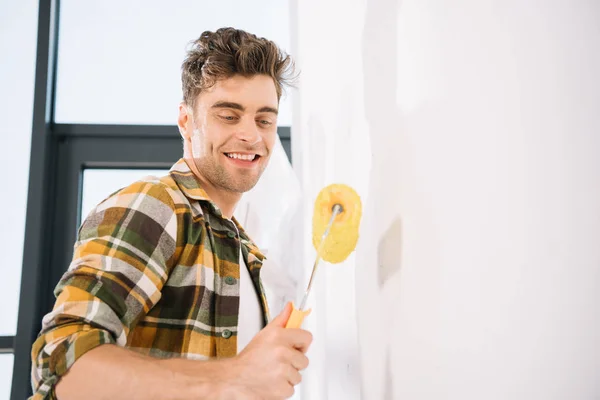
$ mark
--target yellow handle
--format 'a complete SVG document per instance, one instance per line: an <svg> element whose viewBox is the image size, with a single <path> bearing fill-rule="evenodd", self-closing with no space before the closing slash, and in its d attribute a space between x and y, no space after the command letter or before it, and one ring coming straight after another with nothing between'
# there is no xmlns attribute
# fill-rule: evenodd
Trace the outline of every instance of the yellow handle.
<svg viewBox="0 0 600 400"><path fill-rule="evenodd" d="M292 304L293 309L291 314L286 324L285 328L296 328L294 329L300 328L305 317L309 315L311 311L310 309L306 311L297 310L294 304Z"/></svg>

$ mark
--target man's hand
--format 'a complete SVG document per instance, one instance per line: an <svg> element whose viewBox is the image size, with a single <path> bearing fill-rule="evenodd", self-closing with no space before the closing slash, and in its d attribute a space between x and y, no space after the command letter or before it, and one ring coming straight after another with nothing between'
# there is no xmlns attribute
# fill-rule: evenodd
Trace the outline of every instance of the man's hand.
<svg viewBox="0 0 600 400"><path fill-rule="evenodd" d="M259 332L241 353L232 360L233 368L231 375L236 380L233 384L240 398L255 399L279 399L291 397L294 393L294 386L301 382L300 371L307 367L309 361L305 354L312 341L312 333L302 329L286 329L285 325L292 311L291 303L288 303L282 312L263 329Z"/></svg>

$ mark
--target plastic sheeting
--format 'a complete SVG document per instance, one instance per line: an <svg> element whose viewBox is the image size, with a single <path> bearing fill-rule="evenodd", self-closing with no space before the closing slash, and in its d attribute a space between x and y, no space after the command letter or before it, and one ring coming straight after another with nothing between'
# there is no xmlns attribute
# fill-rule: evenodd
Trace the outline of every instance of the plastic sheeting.
<svg viewBox="0 0 600 400"><path fill-rule="evenodd" d="M298 283L301 279L301 263L296 250L298 246L293 244L299 240L298 236L301 213L300 205L301 195L300 185L278 137L269 163L257 185L244 195L234 214L237 219L266 256L261 274L272 316L276 315L283 307L287 301L295 301L297 297Z"/></svg>

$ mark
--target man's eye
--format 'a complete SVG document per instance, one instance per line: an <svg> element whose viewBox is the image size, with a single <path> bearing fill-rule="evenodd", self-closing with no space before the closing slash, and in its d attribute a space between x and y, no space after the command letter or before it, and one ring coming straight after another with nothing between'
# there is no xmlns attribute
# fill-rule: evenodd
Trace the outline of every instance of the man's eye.
<svg viewBox="0 0 600 400"><path fill-rule="evenodd" d="M272 122L267 120L261 120L259 121L261 125L267 126L272 125Z"/></svg>
<svg viewBox="0 0 600 400"><path fill-rule="evenodd" d="M219 116L223 119L227 121L233 121L237 118L235 116L225 115L221 115L223 116Z"/></svg>

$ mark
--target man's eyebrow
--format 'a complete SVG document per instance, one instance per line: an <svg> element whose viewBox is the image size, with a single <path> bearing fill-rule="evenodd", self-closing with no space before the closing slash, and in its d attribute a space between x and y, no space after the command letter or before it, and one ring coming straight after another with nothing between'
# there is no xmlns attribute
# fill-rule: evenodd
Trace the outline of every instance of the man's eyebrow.
<svg viewBox="0 0 600 400"><path fill-rule="evenodd" d="M226 101L218 101L211 106L211 108L226 108L238 110L244 112L246 111L246 108L242 105L238 103ZM265 106L260 108L257 112L260 113L264 112L271 113L278 115L278 109L273 107Z"/></svg>
<svg viewBox="0 0 600 400"><path fill-rule="evenodd" d="M211 106L211 108L228 108L238 110L243 112L245 111L245 107L238 103L232 102L222 101L218 101Z"/></svg>
<svg viewBox="0 0 600 400"><path fill-rule="evenodd" d="M267 106L263 107L258 110L259 113L262 112L275 113L273 114L278 115L278 110L275 108Z"/></svg>

